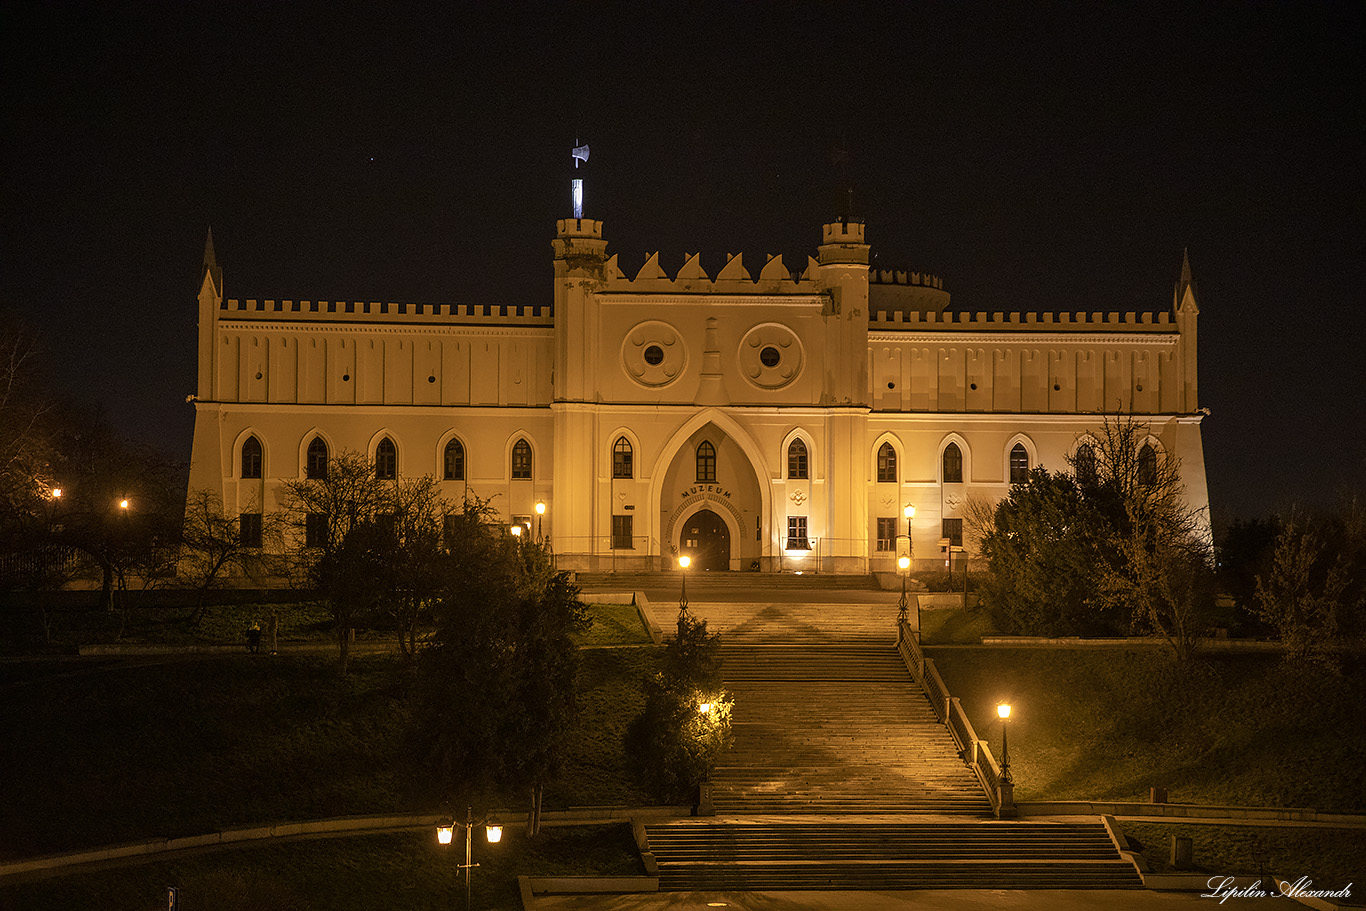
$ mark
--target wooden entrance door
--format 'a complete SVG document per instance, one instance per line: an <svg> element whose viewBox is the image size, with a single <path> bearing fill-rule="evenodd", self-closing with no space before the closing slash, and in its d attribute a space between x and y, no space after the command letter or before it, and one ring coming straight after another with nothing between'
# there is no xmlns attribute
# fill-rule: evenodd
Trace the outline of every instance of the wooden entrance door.
<svg viewBox="0 0 1366 911"><path fill-rule="evenodd" d="M692 515L685 521L681 536L682 552L692 556L692 570L728 570L730 558L730 538L728 528L720 516L709 510L704 509Z"/></svg>

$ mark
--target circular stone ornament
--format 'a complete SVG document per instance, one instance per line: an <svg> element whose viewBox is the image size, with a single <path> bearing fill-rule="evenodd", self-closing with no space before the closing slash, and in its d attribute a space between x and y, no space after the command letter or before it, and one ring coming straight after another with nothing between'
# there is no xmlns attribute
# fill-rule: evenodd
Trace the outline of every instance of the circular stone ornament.
<svg viewBox="0 0 1366 911"><path fill-rule="evenodd" d="M737 354L740 371L747 381L761 389L778 389L787 386L800 376L804 361L804 350L796 333L787 326L779 323L764 323L751 328L742 339Z"/></svg>
<svg viewBox="0 0 1366 911"><path fill-rule="evenodd" d="M623 368L631 379L643 386L654 388L665 386L675 381L682 372L687 362L687 349L681 333L673 326L663 321L649 320L638 324L627 332L623 341L621 354Z"/></svg>

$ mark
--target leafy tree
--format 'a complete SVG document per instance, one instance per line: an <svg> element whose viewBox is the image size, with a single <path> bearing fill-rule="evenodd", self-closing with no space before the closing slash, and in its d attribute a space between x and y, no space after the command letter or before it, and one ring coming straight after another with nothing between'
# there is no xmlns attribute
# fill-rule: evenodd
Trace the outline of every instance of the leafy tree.
<svg viewBox="0 0 1366 911"><path fill-rule="evenodd" d="M696 619L688 610L680 609L676 636L666 644L659 674L647 681L645 709L630 724L626 735L627 754L634 763L633 771L643 787L667 803L690 801L701 783L708 780L721 754L732 744L731 715L734 701L721 689L719 634L708 634L705 620Z"/></svg>
<svg viewBox="0 0 1366 911"><path fill-rule="evenodd" d="M1096 581L1100 574L1102 554L1096 543L1103 534L1102 517L1097 515L1072 476L1035 467L1024 482L1013 485L1006 498L996 505L989 527L981 537L978 551L988 560L989 569L981 593L1003 627L1011 630L1049 636L1078 635L1114 623L1113 612L1106 612L1097 596Z"/></svg>
<svg viewBox="0 0 1366 911"><path fill-rule="evenodd" d="M585 610L567 573L556 572L544 547L505 534L485 500L469 499L447 519L443 588L434 606L434 629L429 645L419 652L419 741L446 803L455 806L489 806L501 795L522 793L530 796L529 830L536 832L544 786L561 766L565 736L578 714L575 684L577 653L572 636L586 621Z"/></svg>

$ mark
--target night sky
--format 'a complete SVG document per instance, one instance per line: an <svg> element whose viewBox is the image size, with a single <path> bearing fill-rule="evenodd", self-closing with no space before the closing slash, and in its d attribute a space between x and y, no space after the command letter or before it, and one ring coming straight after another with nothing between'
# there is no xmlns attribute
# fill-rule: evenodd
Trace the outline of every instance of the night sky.
<svg viewBox="0 0 1366 911"><path fill-rule="evenodd" d="M670 16L597 2L515 7L171 2L156 4L29 3L7 9L4 31L4 193L0 301L41 333L56 386L104 409L133 435L188 460L195 367L195 295L206 230L212 226L228 297L533 304L550 301L553 221L569 214L569 149L576 136L593 149L585 215L605 220L605 236L630 275L654 249L670 273L696 250L712 274L736 251L755 269L770 252L804 264L848 179L879 264L940 274L956 308L1113 310L1166 308L1187 247L1199 290L1201 395L1210 492L1216 521L1336 500L1366 472L1366 406L1362 402L1366 204L1363 188L1363 3L899 5L898 15L794 4L670 7Z"/></svg>

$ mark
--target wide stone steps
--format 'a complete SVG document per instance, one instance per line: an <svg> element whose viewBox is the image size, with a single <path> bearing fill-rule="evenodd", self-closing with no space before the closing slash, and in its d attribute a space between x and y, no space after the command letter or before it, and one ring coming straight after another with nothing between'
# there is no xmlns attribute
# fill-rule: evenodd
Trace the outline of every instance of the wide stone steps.
<svg viewBox="0 0 1366 911"><path fill-rule="evenodd" d="M662 890L673 891L712 889L757 890L763 889L1104 888L1138 888L1142 885L1132 865L1120 858L1103 826L1098 824L869 822L711 823L679 823L646 827L650 849L659 863Z"/></svg>
<svg viewBox="0 0 1366 911"><path fill-rule="evenodd" d="M990 802L891 643L827 639L819 644L747 644L723 646L723 683L736 699L732 719L734 743L713 773L713 800L719 812L794 813L957 813L980 816L990 814Z"/></svg>

